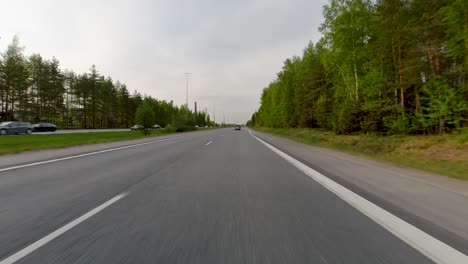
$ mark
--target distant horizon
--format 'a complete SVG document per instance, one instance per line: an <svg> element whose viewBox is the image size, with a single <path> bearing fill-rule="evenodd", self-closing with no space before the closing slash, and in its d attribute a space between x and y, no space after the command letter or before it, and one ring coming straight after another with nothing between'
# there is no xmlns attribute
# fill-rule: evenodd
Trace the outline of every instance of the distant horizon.
<svg viewBox="0 0 468 264"><path fill-rule="evenodd" d="M189 83L189 108L193 110L194 102L198 101L198 109L207 109L210 116L214 117L213 108L216 103L216 116L218 120L224 113L227 123L245 123L259 106L261 91L272 81L280 70L285 59L295 54L300 55L309 41L316 41L321 37L317 29L323 19L321 14L322 6L329 1L313 2L297 0L295 5L289 1L244 1L233 3L221 3L210 0L193 3L184 3L171 1L154 3L150 1L113 1L72 3L52 0L39 2L30 1L3 2L2 10L9 10L0 19L0 23L5 26L0 33L0 52L4 52L14 35L18 36L27 56L37 53L47 59L54 57L59 61L61 70L71 70L78 74L86 72L94 64L101 74L126 84L130 91L137 91L161 100L171 101L180 106L185 104L185 72L191 72ZM90 4L94 6L93 11L86 8Z"/></svg>

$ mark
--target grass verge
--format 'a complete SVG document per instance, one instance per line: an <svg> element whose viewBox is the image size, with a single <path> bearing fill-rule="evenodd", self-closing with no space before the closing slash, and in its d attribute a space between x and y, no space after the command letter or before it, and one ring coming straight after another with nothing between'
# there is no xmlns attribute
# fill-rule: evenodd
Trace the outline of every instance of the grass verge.
<svg viewBox="0 0 468 264"><path fill-rule="evenodd" d="M31 135L12 135L0 136L0 155L3 154L14 153L31 150L36 150L68 147L80 145L100 143L136 139L163 135L171 133L161 130L151 131L151 134L146 136L140 131L107 132L74 133L70 134L57 134L39 135L35 134Z"/></svg>
<svg viewBox="0 0 468 264"><path fill-rule="evenodd" d="M430 136L414 135L376 136L378 135L337 135L333 132L323 131L316 129L284 128L255 128L256 130L277 135L308 144L335 149L351 153L387 161L406 166L433 172L455 178L468 180L468 142L463 135Z"/></svg>

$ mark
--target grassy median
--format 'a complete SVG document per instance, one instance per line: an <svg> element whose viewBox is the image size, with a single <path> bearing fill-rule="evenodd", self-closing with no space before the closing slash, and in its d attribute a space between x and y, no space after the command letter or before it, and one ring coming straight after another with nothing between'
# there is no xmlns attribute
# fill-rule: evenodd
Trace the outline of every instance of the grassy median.
<svg viewBox="0 0 468 264"><path fill-rule="evenodd" d="M0 136L0 154L14 153L31 150L36 150L67 147L88 144L101 143L126 140L137 139L162 135L169 133L162 130L152 131L151 135L146 136L140 131L107 132L74 133L72 134L56 134L40 135L36 134L30 135L10 135Z"/></svg>
<svg viewBox="0 0 468 264"><path fill-rule="evenodd" d="M399 135L395 136L359 135L336 135L335 133L323 131L316 129L298 129L294 128L290 129L276 128L256 128L256 130L277 135L312 145L331 148L351 153L379 159L448 176L461 179L468 180L468 135L464 134L458 135L432 136Z"/></svg>

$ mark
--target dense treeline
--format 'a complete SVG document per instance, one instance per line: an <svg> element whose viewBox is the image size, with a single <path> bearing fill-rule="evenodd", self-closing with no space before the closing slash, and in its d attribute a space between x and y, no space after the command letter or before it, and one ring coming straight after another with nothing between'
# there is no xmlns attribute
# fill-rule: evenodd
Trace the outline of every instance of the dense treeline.
<svg viewBox="0 0 468 264"><path fill-rule="evenodd" d="M332 0L323 9L324 21L319 29L323 36L318 43L308 45L301 56L285 60L282 70L271 84L263 90L260 107L249 122L252 125L271 127L317 127L345 134L366 132L391 134L404 133L442 133L468 126L468 2L464 0Z"/></svg>
<svg viewBox="0 0 468 264"><path fill-rule="evenodd" d="M125 84L100 75L94 65L88 73L76 74L72 71L62 71L59 67L59 61L54 58L50 60L42 58L40 54L34 54L28 57L24 55L23 49L19 44L18 38L15 37L4 53L0 57L0 121L7 121L14 120L36 122L52 122L64 128L113 128L122 127L127 128L135 124L135 114L137 109L144 101L150 104L154 112L153 123L165 126L169 124L177 126L198 126L212 125L209 115L205 112L193 112L184 107L179 107L170 102L155 99L148 96L143 96L136 91L132 95Z"/></svg>

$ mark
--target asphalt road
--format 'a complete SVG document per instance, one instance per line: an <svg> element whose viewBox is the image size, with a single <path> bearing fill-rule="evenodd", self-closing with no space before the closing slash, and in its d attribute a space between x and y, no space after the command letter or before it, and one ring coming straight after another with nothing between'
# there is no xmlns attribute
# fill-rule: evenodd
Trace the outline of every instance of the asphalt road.
<svg viewBox="0 0 468 264"><path fill-rule="evenodd" d="M28 167L0 171L0 263L250 263L432 263L431 260L293 166L254 138L245 130L224 129L191 134L128 148ZM21 255L16 261L8 257Z"/></svg>
<svg viewBox="0 0 468 264"><path fill-rule="evenodd" d="M65 129L60 129L53 132L34 132L34 134L44 135L53 134L62 134L79 133L83 133L102 132L113 132L130 131L130 129Z"/></svg>

